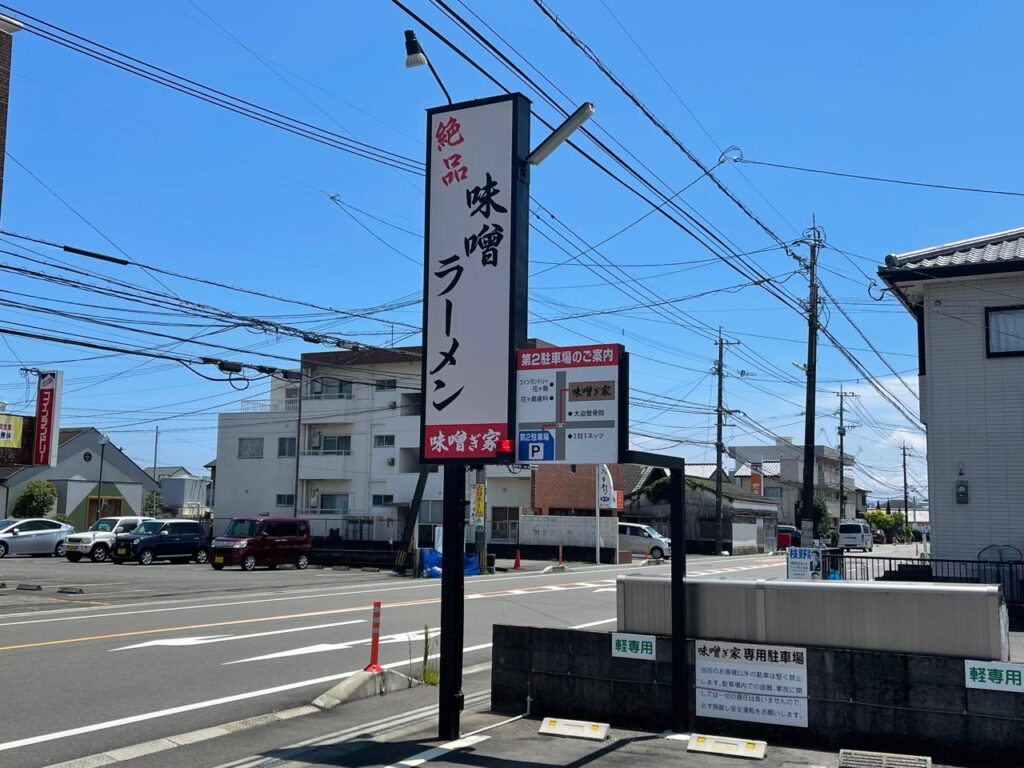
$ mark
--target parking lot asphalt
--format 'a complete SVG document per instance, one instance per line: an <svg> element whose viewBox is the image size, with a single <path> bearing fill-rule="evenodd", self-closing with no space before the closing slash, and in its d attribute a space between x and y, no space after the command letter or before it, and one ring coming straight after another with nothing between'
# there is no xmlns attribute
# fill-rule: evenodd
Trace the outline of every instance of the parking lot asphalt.
<svg viewBox="0 0 1024 768"><path fill-rule="evenodd" d="M658 766L682 764L696 768L734 768L757 765L767 768L836 768L839 764L839 753L768 744L763 762L726 755L687 751L690 734L655 733L613 728L604 742L538 734L541 719L529 717L515 718L483 710L463 712L461 738L455 742L436 739L436 710L415 724L375 733L377 726L390 721L377 717L386 711L380 699L354 702L331 715L324 715L317 727L324 729L327 721L365 724L318 738L304 739L304 728L314 727L315 717L296 730L284 724L254 736L256 742L280 743L287 734L294 738L288 745L253 749L247 756L221 763L209 762L219 768L368 768L424 765L433 768L540 768L548 766L571 768L593 765L605 768L634 768L638 765ZM416 705L434 698L432 692L421 689L390 695L386 710L416 712ZM175 755L164 753L148 757L147 768L183 768L198 756L198 750L184 750ZM231 754L211 744L204 757ZM932 755L936 768L955 768ZM142 760L125 762L124 768L142 768ZM738 723L733 738L743 739L743 725ZM475 686L470 682L467 693Z"/></svg>

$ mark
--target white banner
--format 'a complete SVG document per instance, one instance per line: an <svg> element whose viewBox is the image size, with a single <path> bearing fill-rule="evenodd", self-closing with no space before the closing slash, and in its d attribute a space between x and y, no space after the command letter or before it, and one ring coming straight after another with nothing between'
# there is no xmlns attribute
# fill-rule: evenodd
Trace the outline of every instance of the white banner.
<svg viewBox="0 0 1024 768"><path fill-rule="evenodd" d="M597 467L598 477L598 484L597 503L600 509L616 509L616 494L613 479L609 468L606 464L602 464Z"/></svg>
<svg viewBox="0 0 1024 768"><path fill-rule="evenodd" d="M516 330L517 238L525 238L525 218L518 210L517 192L522 184L519 168L528 137L522 137L521 112L530 110L524 96L514 95L430 110L427 167L427 228L425 261L422 440L425 461L493 458L508 435L514 412L510 391ZM525 276L519 275L520 287L525 286Z"/></svg>

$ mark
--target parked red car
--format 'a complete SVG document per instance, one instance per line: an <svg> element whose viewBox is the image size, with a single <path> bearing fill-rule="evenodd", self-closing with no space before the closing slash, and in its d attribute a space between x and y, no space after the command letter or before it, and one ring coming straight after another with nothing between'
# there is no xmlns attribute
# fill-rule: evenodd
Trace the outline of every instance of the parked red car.
<svg viewBox="0 0 1024 768"><path fill-rule="evenodd" d="M216 571L228 566L240 566L243 570L252 571L259 565L273 569L280 565L293 565L300 570L308 566L312 545L310 527L307 520L288 517L249 517L232 519L224 534L213 541L210 556L211 565Z"/></svg>

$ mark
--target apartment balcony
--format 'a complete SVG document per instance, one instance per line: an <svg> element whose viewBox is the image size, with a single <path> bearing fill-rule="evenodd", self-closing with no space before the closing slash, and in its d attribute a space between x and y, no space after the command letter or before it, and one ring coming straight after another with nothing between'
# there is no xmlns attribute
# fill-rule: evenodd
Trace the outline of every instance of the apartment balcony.
<svg viewBox="0 0 1024 768"><path fill-rule="evenodd" d="M286 399L273 400L267 399L248 399L241 401L241 412L245 413L298 412L298 398L288 398Z"/></svg>
<svg viewBox="0 0 1024 768"><path fill-rule="evenodd" d="M356 465L358 461L353 458L350 450L327 451L307 450L302 452L299 464L299 480L344 480L351 479L353 473L359 469Z"/></svg>

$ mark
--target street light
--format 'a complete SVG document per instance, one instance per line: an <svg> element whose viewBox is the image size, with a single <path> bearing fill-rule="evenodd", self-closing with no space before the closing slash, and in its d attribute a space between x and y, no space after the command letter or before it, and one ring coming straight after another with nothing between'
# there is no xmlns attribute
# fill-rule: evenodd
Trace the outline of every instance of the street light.
<svg viewBox="0 0 1024 768"><path fill-rule="evenodd" d="M437 72L423 50L413 30L404 30L405 39L406 57L405 64L406 68L414 68L420 66L426 65L430 71L447 99L448 104L452 104L453 102L448 91L441 80Z"/></svg>
<svg viewBox="0 0 1024 768"><path fill-rule="evenodd" d="M109 438L105 435L101 434L98 441L101 449L100 463L99 468L99 480L97 492L97 518L102 517L103 511L103 488L102 490L104 462L105 448L109 442Z"/></svg>

